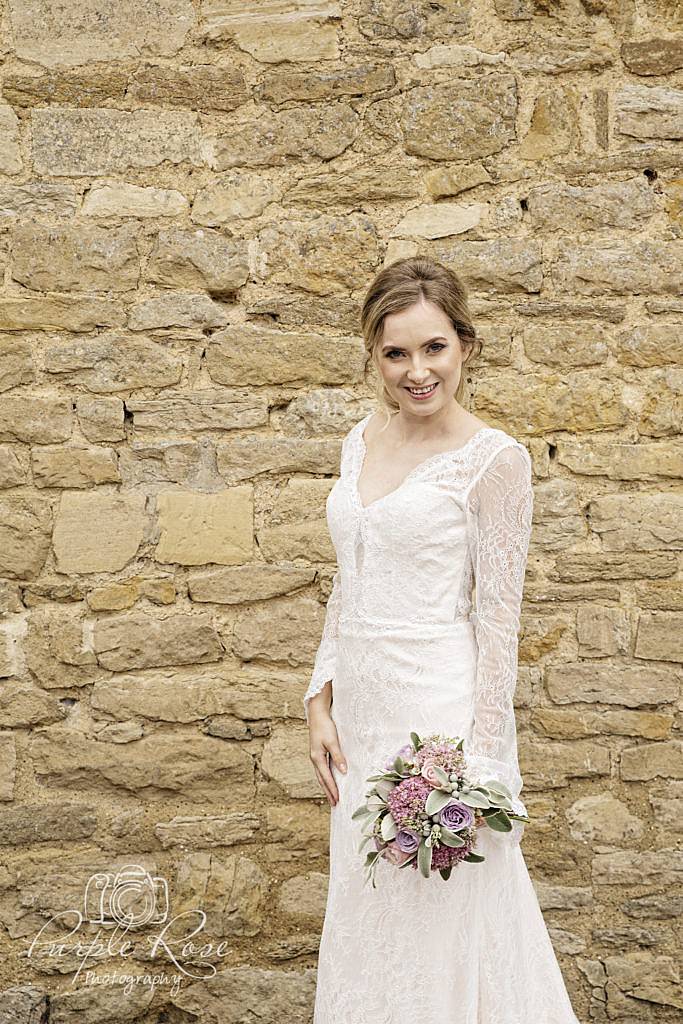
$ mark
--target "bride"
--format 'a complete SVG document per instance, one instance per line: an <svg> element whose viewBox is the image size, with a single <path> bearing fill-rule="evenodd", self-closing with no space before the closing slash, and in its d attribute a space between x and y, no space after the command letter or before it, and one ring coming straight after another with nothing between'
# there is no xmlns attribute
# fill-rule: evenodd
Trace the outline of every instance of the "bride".
<svg viewBox="0 0 683 1024"><path fill-rule="evenodd" d="M525 445L500 428L490 426L462 406L463 368L481 350L460 278L443 264L415 256L386 266L368 287L361 314L363 337L381 383L380 406L349 429L343 441L339 477L328 495L327 518L338 561L312 677L304 699L313 769L331 807L329 890L319 953L314 1024L403 1024L409 1015L433 1024L578 1024L520 847L525 825L515 820L510 834L479 828L476 847L484 862L457 864L448 880L398 868L384 855L377 864L375 889L365 883L360 827L352 812L365 801L369 777L410 740L410 732L462 737L468 772L483 781L497 779L509 788L515 813L527 816L518 761L514 708L519 620L533 509L531 460Z"/></svg>

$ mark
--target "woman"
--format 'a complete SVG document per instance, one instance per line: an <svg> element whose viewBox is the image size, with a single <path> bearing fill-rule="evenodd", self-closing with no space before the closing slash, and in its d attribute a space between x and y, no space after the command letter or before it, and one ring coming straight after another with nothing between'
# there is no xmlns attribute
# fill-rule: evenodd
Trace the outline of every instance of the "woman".
<svg viewBox="0 0 683 1024"><path fill-rule="evenodd" d="M360 827L351 814L364 801L369 777L409 740L410 732L464 737L464 751L471 774L504 782L512 794L515 813L527 815L521 799L513 698L517 672L517 633L532 515L531 463L526 447L502 430L490 427L460 406L463 366L479 346L460 279L443 265L421 257L395 262L378 273L364 300L361 323L366 345L379 373L388 419L377 411L362 418L343 439L340 477L328 496L327 515L338 563L311 682L304 699L313 765L331 809L329 892L319 954L314 1024L403 1024L414 1017L431 1024L577 1024L519 843L525 826L515 820L511 834L481 828L476 848L486 861L456 866L447 882L435 871L428 879L413 869L400 870L385 858L377 864L375 888L365 882Z"/></svg>

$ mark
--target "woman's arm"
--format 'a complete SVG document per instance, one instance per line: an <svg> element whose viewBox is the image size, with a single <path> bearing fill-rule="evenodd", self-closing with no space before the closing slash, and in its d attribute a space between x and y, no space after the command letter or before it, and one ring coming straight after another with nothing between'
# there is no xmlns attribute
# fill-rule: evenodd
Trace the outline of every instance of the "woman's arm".
<svg viewBox="0 0 683 1024"><path fill-rule="evenodd" d="M531 459L524 445L517 443L498 451L475 479L465 498L471 537L476 594L475 610L472 616L478 649L475 689L475 718L472 740L465 754L477 775L502 781L510 790L516 812L527 814L519 795L523 784L518 765L516 726L513 702L517 679L520 613L533 510Z"/></svg>
<svg viewBox="0 0 683 1024"><path fill-rule="evenodd" d="M309 725L309 704L312 698L322 691L328 681L332 681L335 674L337 646L337 630L341 605L341 583L339 569L333 577L332 589L328 599L321 641L317 651L312 676L306 693L303 699L306 720Z"/></svg>

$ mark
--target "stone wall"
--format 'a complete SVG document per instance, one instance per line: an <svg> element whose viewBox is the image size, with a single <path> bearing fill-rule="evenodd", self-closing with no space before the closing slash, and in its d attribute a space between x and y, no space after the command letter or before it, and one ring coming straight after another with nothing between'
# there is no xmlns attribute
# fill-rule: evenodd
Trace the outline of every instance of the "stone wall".
<svg viewBox="0 0 683 1024"><path fill-rule="evenodd" d="M263 1023L309 1021L326 888L329 809L311 770L302 701L320 633L335 560L324 516L344 433L374 405L374 383L358 331L359 303L381 263L415 251L434 255L465 276L485 350L469 382L470 409L528 444L535 471L535 520L525 597L517 713L530 825L523 849L577 1010L583 1021L674 1021L683 1006L675 950L681 944L683 756L681 732L681 466L683 275L683 8L672 0L275 0L0 0L0 270L0 990L0 1018L17 1024L238 1022L258 998ZM84 962L78 951L37 945L50 918L72 909L48 934L92 936L98 932L88 880L132 865L147 871L127 891L153 890L155 908L122 955L119 944ZM170 920L199 909L207 914L198 967L151 954L147 938L162 928L166 882ZM178 990L144 976L163 969L182 978ZM137 977L126 989L105 983L107 972Z"/></svg>

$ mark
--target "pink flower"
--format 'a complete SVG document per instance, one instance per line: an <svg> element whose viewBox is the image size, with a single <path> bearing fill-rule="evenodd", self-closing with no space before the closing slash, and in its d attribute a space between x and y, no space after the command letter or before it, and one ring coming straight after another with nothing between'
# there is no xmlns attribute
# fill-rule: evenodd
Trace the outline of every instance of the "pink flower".
<svg viewBox="0 0 683 1024"><path fill-rule="evenodd" d="M406 861L410 859L413 854L409 852L402 851L395 841L392 841L383 852L383 855L388 861L396 866L399 866Z"/></svg>
<svg viewBox="0 0 683 1024"><path fill-rule="evenodd" d="M435 761L431 759L426 759L422 765L420 773L423 778L434 788L439 788L442 784L437 775L435 769Z"/></svg>

